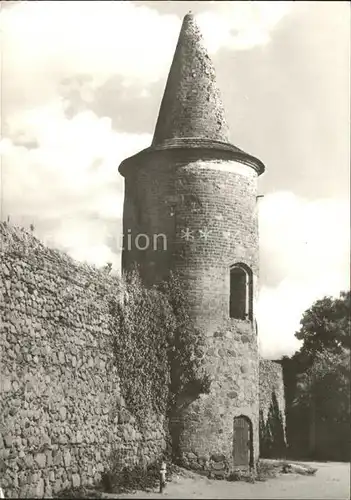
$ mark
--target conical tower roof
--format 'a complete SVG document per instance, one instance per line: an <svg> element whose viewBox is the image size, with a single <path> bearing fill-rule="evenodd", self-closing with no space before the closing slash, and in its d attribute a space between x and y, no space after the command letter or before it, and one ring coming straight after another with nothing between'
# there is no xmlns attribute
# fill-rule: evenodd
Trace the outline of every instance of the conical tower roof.
<svg viewBox="0 0 351 500"><path fill-rule="evenodd" d="M161 105L153 139L153 145L158 145L173 139L188 138L206 139L224 142L229 142L229 132L221 99L216 83L215 70L203 42L203 38L192 14L188 13L184 18L173 60L169 73Z"/></svg>
<svg viewBox="0 0 351 500"><path fill-rule="evenodd" d="M159 151L182 151L184 156L185 150L189 155L208 156L235 160L254 168L259 176L266 169L260 160L246 153L229 142L229 132L225 117L224 109L216 83L215 71L203 42L203 38L192 14L188 13L184 18L160 108L153 139L151 146L124 160L119 167L119 172L124 176L129 168L138 163L142 162L145 155L155 154Z"/></svg>

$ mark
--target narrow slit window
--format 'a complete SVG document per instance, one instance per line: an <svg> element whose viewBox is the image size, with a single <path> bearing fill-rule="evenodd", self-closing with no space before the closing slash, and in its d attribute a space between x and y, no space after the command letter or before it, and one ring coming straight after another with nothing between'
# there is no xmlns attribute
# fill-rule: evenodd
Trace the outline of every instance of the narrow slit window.
<svg viewBox="0 0 351 500"><path fill-rule="evenodd" d="M251 288L251 281L248 272L240 266L234 266L230 271L230 317L232 318L245 320L250 318Z"/></svg>

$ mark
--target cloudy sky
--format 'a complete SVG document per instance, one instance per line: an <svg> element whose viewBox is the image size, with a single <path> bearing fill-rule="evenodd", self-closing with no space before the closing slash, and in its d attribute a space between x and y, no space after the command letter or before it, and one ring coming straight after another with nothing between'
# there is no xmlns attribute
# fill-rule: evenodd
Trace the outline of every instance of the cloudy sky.
<svg viewBox="0 0 351 500"><path fill-rule="evenodd" d="M261 159L268 169L258 184L264 197L260 199L261 277L258 316L262 354L270 358L290 354L299 346L294 337L302 313L314 300L349 287L349 108L350 8L348 2L127 2L86 2L1 2L1 170L1 220L10 215L12 221L26 227L34 222L36 235L49 244L67 251L72 257L100 265L110 262L119 270L121 257L115 248L116 234L120 234L123 197L123 180L116 170L122 159L149 145L183 16L191 9L197 17L217 72L233 143Z"/></svg>

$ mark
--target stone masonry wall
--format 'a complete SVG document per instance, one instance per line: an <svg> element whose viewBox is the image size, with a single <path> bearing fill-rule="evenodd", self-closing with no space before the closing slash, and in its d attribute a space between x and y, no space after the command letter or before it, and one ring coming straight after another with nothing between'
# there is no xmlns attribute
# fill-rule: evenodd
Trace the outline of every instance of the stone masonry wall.
<svg viewBox="0 0 351 500"><path fill-rule="evenodd" d="M217 458L215 476L223 475L224 470L231 471L236 464L233 455L236 444L234 440L234 417L245 416L251 421L253 432L251 446L251 465L254 466L259 456L259 416L258 393L258 352L256 335L251 326L249 321L231 320L219 327L213 336L207 338L207 346L206 361L207 369L213 379L210 395L203 395L189 406L183 416L180 448L183 450L183 462L194 469L212 470L214 457L222 457L221 461Z"/></svg>
<svg viewBox="0 0 351 500"><path fill-rule="evenodd" d="M213 65L203 44L202 36L191 15L186 15L184 20L175 52L162 101L154 135L153 144L157 144L169 139L190 138L207 138L213 140L228 141L228 128L222 103L216 83L215 71Z"/></svg>
<svg viewBox="0 0 351 500"><path fill-rule="evenodd" d="M278 409L281 415L281 425L285 435L286 422L285 403L285 394L283 372L283 368L281 363L275 361L260 359L259 368L259 387L260 409L265 425L270 415L273 415L276 409Z"/></svg>
<svg viewBox="0 0 351 500"><path fill-rule="evenodd" d="M284 387L283 370L282 365L278 362L270 360L266 360L261 358L259 363L260 377L260 383L259 387L260 391L260 409L263 413L265 418L267 418L269 409L272 403L272 394L275 394L280 410L285 419L285 398Z"/></svg>
<svg viewBox="0 0 351 500"><path fill-rule="evenodd" d="M142 252L135 246L123 252L123 269L129 269L135 262L139 263L144 280L148 285L165 278L171 269L180 273L186 290L192 315L197 325L205 331L207 346L205 362L213 378L211 393L192 403L183 414L180 441L184 459L196 468L205 468L212 454L223 454L230 467L233 463L233 423L236 416L244 415L249 418L253 427L253 463L258 459L258 423L259 419L258 394L258 350L255 323L255 299L257 292L258 262L258 239L256 201L257 189L257 173L250 167L230 160L218 159L218 152L187 151L164 151L138 157L125 171L124 233L147 234L152 242L154 234L165 234L167 241L167 249L149 247ZM251 270L253 277L253 322L229 319L230 276L230 266L240 262Z"/></svg>
<svg viewBox="0 0 351 500"><path fill-rule="evenodd" d="M149 462L158 457L165 446L164 418L151 416L143 431L138 427L133 416L127 409L120 390L120 381L112 350L112 333L109 327L108 298L111 294L122 297L123 292L119 279L88 266L76 263L62 253L44 247L31 235L0 224L0 239L1 383L0 458L5 462L5 471L1 476L1 485L7 497L49 497L66 488L90 485L98 482L110 463L111 454L116 450L126 465L142 461Z"/></svg>

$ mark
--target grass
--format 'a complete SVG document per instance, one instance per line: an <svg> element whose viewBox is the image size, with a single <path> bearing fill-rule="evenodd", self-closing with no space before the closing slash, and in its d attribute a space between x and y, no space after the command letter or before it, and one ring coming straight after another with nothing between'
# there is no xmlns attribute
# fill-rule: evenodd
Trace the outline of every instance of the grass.
<svg viewBox="0 0 351 500"><path fill-rule="evenodd" d="M83 499L90 498L100 498L102 497L102 493L98 491L95 490L97 489L89 488L79 487L77 488L72 488L64 490L57 494L57 498L64 498L75 499L79 498Z"/></svg>

